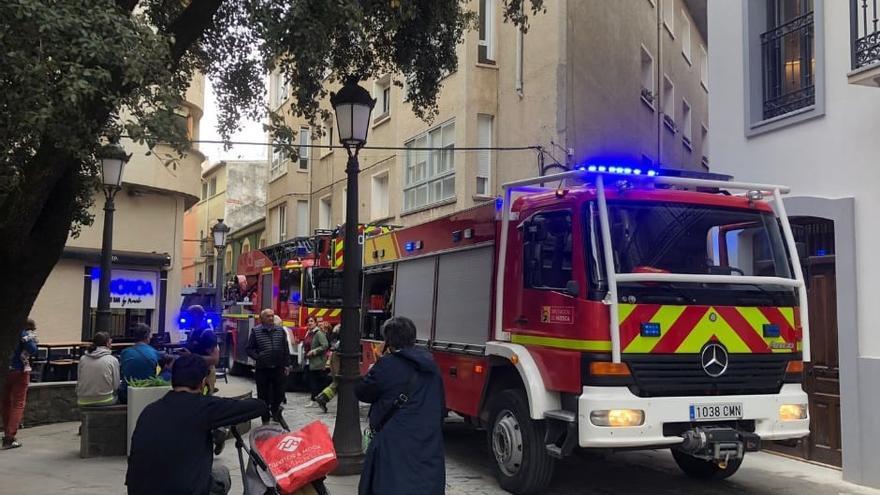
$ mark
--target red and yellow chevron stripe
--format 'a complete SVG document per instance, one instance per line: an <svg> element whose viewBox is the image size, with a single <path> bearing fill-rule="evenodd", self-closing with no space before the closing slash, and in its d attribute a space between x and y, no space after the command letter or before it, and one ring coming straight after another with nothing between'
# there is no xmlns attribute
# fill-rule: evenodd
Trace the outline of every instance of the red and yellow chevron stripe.
<svg viewBox="0 0 880 495"><path fill-rule="evenodd" d="M337 318L341 317L342 309L315 308L306 308L307 317L314 317L317 319L333 318Z"/></svg>
<svg viewBox="0 0 880 495"><path fill-rule="evenodd" d="M795 308L791 307L682 306L647 304L621 304L619 308L621 349L623 353L698 353L708 341L716 341L722 344L732 353L789 353L801 351L801 336ZM641 323L656 323L660 325L660 337L641 336ZM779 327L779 337L764 337L764 327L769 323Z"/></svg>

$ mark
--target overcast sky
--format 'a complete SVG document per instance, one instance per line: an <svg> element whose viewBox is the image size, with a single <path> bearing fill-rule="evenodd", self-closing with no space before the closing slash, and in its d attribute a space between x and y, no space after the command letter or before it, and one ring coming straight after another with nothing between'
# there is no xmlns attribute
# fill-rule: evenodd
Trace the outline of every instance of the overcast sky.
<svg viewBox="0 0 880 495"><path fill-rule="evenodd" d="M223 144L214 144L200 143L199 148L206 156L209 164L222 160L249 159L254 160L267 158L267 151L265 146L234 146L228 150L223 150ZM200 140L221 140L216 128L217 122L217 107L211 81L207 80L205 86L205 103L204 114L200 123ZM258 142L266 142L266 136L263 131L261 122L243 121L241 130L232 136L232 141Z"/></svg>

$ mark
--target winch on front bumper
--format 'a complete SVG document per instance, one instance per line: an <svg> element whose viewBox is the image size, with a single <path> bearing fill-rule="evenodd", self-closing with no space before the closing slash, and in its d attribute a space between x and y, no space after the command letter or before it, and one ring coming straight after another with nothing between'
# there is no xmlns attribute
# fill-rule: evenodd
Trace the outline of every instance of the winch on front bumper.
<svg viewBox="0 0 880 495"><path fill-rule="evenodd" d="M675 448L698 459L718 462L723 468L729 461L742 458L745 452L753 452L761 449L761 438L756 434L722 426L699 426L686 431L682 434L683 442Z"/></svg>

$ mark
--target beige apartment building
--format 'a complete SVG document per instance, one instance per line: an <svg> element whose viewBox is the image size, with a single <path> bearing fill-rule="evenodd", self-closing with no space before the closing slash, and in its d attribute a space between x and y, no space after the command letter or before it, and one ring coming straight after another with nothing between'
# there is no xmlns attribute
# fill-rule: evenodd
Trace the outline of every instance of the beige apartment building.
<svg viewBox="0 0 880 495"><path fill-rule="evenodd" d="M183 265L182 245L184 212L198 200L201 165L205 158L195 145L181 158L170 147L159 144L149 156L145 147L124 138L121 143L132 156L125 168L122 188L115 196L115 206L111 287L112 335L124 335L133 323L147 323L157 332L170 331L174 340L175 319L180 299L181 274ZM35 302L31 315L39 324L41 342L90 340L94 330L104 213L104 195L96 190L92 209L94 224L84 228L78 237L68 239L61 258L52 271ZM194 141L199 137L199 123L203 113L204 79L197 74L185 96L185 101L178 111Z"/></svg>
<svg viewBox="0 0 880 495"><path fill-rule="evenodd" d="M708 71L705 0L557 0L546 3L546 13L531 17L527 33L502 20L501 0L474 0L470 7L479 13L479 29L468 32L458 50L459 68L442 81L438 116L429 124L414 116L403 89L389 76L362 83L377 99L367 145L412 148L403 150L363 149L360 154L359 221L411 225L495 198L502 183L596 160L646 166L660 166L698 170L708 168ZM344 222L346 152L340 149L303 148L297 161L288 160L279 149L272 152L267 207L267 230L269 244L319 228L331 228ZM326 134L318 140L316 131L291 118L287 123L300 130L300 143L337 144L333 120L322 123ZM276 108L289 104L283 80L274 73L270 78L270 103ZM464 150L459 148L501 148L494 150ZM519 147L541 147L537 149L505 150ZM418 148L444 148L427 152Z"/></svg>

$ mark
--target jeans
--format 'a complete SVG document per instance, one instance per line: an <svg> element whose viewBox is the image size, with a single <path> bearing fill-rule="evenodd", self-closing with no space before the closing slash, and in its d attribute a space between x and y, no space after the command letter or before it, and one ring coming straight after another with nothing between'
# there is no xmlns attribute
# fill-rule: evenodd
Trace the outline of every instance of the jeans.
<svg viewBox="0 0 880 495"><path fill-rule="evenodd" d="M304 371L306 384L309 391L311 400L314 401L327 385L327 378L326 371L322 369L320 370L310 370L307 365Z"/></svg>
<svg viewBox="0 0 880 495"><path fill-rule="evenodd" d="M262 418L264 422L270 419L269 413L271 413L273 417L280 416L280 406L285 395L287 378L282 367L276 368L260 368L255 370L255 379L258 398L266 403L269 409L268 413L264 414Z"/></svg>
<svg viewBox="0 0 880 495"><path fill-rule="evenodd" d="M10 370L7 375L0 405L0 413L2 413L4 429L4 440L14 440L20 423L22 419L24 412L28 387L30 378L30 372Z"/></svg>

